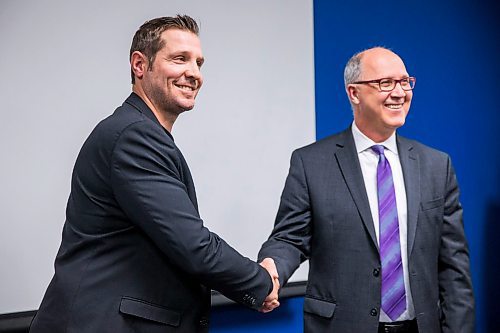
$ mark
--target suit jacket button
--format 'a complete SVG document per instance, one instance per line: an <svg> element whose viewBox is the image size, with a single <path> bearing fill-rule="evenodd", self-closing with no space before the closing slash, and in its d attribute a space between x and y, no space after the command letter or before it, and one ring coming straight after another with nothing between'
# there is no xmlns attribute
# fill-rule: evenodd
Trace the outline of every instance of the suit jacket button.
<svg viewBox="0 0 500 333"><path fill-rule="evenodd" d="M370 315L373 316L377 316L378 312L376 308L372 308L370 312Z"/></svg>
<svg viewBox="0 0 500 333"><path fill-rule="evenodd" d="M207 327L209 324L208 318L206 317L201 317L199 321L199 325L202 327Z"/></svg>
<svg viewBox="0 0 500 333"><path fill-rule="evenodd" d="M373 271L373 276L378 277L380 274L380 270L377 268L376 267Z"/></svg>

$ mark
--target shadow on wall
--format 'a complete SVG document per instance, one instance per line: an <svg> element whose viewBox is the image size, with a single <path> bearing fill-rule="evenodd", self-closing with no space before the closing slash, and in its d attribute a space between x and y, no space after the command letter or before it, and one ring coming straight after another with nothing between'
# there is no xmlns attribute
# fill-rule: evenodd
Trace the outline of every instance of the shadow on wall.
<svg viewBox="0 0 500 333"><path fill-rule="evenodd" d="M500 271L500 242L498 238L500 235L500 202L497 201L490 204L487 209L487 217L485 229L484 246L484 289L485 299L484 306L486 325L486 332L496 332L500 326L500 307L497 305L500 298L500 285L499 281Z"/></svg>

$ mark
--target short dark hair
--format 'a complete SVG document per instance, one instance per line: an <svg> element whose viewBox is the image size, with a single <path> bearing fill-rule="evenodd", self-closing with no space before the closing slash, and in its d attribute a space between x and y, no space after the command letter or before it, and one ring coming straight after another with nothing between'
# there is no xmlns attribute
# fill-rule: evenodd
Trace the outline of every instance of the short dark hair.
<svg viewBox="0 0 500 333"><path fill-rule="evenodd" d="M130 61L133 52L138 51L144 54L148 60L148 70L151 70L156 54L164 47L165 43L161 38L161 34L168 29L178 29L188 31L194 33L195 35L199 35L199 28L197 22L189 16L185 15L178 15L174 17L162 17L153 19L145 22L137 31L134 36L130 50L129 59ZM135 77L133 72L131 69L131 79L133 85L135 82Z"/></svg>

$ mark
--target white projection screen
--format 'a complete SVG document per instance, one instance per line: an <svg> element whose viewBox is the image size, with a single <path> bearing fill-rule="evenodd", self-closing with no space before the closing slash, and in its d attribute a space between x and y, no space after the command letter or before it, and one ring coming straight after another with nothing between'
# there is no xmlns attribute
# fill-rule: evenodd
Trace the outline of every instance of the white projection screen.
<svg viewBox="0 0 500 333"><path fill-rule="evenodd" d="M0 224L0 314L37 309L53 273L53 262L60 243L73 165L82 144L94 126L121 104L131 91L128 55L133 34L144 21L155 17L188 14L200 23L202 44L206 61L202 70L205 81L194 109L180 116L173 129L173 134L191 169L197 190L200 212L205 224L243 254L253 259L271 231L293 149L315 141L313 38L313 0L289 1L285 0L147 1L110 1L2 0L0 4L0 68L1 120L0 143ZM296 271L292 281L307 280L307 266Z"/></svg>

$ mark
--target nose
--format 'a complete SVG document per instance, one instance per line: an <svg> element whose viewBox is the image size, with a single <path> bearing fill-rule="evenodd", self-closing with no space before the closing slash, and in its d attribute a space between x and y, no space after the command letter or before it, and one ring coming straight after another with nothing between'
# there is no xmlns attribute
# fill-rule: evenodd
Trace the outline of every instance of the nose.
<svg viewBox="0 0 500 333"><path fill-rule="evenodd" d="M395 87L394 88L391 92L391 95L394 97L405 97L406 95L406 91L402 89L401 82L397 82Z"/></svg>
<svg viewBox="0 0 500 333"><path fill-rule="evenodd" d="M194 62L190 62L190 63L185 73L186 77L201 81L202 80L202 76L200 68L197 62L195 60Z"/></svg>

